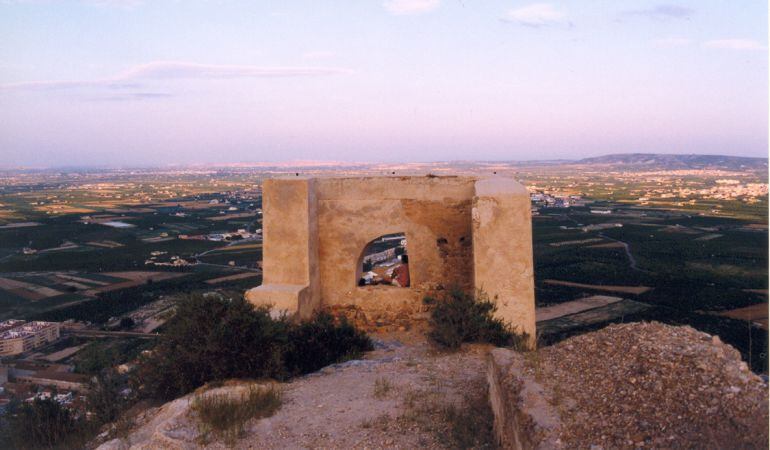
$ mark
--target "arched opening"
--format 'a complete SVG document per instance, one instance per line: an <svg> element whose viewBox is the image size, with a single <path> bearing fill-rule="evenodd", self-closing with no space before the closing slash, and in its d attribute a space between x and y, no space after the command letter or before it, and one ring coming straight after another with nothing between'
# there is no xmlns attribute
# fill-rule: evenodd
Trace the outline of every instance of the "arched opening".
<svg viewBox="0 0 770 450"><path fill-rule="evenodd" d="M357 262L356 278L358 286L387 286L410 287L409 265L406 234L402 232L380 236L367 244L364 248Z"/></svg>

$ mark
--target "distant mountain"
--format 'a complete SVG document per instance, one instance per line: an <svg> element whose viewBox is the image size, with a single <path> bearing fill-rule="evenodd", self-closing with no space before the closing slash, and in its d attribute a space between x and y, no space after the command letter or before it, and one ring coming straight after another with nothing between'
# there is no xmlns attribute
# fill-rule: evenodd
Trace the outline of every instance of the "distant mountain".
<svg viewBox="0 0 770 450"><path fill-rule="evenodd" d="M622 165L631 168L664 169L712 169L735 170L767 170L768 164L767 158L714 155L680 154L658 154L633 153L629 154L614 154L582 159L576 163L594 165Z"/></svg>

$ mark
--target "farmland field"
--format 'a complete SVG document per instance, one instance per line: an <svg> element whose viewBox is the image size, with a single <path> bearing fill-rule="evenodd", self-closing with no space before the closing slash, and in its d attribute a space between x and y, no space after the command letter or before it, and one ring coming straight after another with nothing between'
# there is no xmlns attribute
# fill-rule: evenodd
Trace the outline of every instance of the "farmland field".
<svg viewBox="0 0 770 450"><path fill-rule="evenodd" d="M751 231L763 227L749 226L754 222L730 217L699 216L680 212L652 210L643 218L633 214L638 209L612 203L604 203L615 212L609 216L592 215L587 208L542 209L540 215L533 217L533 230L537 304L544 306L570 301L604 291L611 295L620 295L649 306L623 315L616 320L656 320L678 324L686 323L708 332L718 334L741 350L749 361L749 341L759 342L751 348L751 361L755 369L767 367L767 337L741 319L745 314L721 312L745 308L749 311L767 310L767 296L761 292L768 286L768 233ZM585 321L572 318L571 322L564 319L559 326L551 324L548 342L594 328L593 320ZM620 224L595 231L586 225L604 223ZM570 245L551 245L566 242L577 242Z"/></svg>

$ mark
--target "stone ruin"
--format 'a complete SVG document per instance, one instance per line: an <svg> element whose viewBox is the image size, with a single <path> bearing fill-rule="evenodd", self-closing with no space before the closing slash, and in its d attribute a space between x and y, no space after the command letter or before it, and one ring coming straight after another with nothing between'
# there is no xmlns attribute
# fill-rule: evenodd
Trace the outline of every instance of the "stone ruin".
<svg viewBox="0 0 770 450"><path fill-rule="evenodd" d="M508 322L519 332L528 332L533 347L535 335L535 313L530 199L527 190L513 179L502 177L484 178L428 175L410 176L329 178L290 177L265 180L263 187L263 284L246 292L246 298L255 305L270 305L274 311L307 318L321 308L347 306L371 313L418 315L423 307L423 297L454 286L468 291L482 290L498 304L497 316ZM385 286L359 286L364 252L373 241L382 236L404 232L407 240L411 283L408 288Z"/></svg>

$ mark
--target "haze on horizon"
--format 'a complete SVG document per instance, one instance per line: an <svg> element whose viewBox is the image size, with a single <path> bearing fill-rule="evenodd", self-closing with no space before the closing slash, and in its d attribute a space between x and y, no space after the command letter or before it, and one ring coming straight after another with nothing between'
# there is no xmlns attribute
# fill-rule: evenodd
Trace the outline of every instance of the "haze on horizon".
<svg viewBox="0 0 770 450"><path fill-rule="evenodd" d="M604 2L491 0L366 0L259 2L240 0L0 0L0 166L108 166L190 164L301 160L386 161L573 159L610 153L694 153L768 157L768 94L767 3L682 0Z"/></svg>

